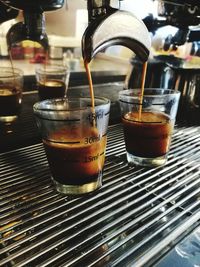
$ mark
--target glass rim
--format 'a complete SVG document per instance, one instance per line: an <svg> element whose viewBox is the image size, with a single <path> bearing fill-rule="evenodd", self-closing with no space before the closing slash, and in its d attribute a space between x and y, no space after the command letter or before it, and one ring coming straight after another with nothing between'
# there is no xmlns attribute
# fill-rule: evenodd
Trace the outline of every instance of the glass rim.
<svg viewBox="0 0 200 267"><path fill-rule="evenodd" d="M18 77L23 76L24 74L23 70L19 69L20 68L4 67L0 67L0 78L13 78L13 76Z"/></svg>
<svg viewBox="0 0 200 267"><path fill-rule="evenodd" d="M172 95L179 95L182 93L179 91L174 89L156 88L144 88L144 95L142 96L147 97L152 97L152 96L156 97L160 97ZM141 88L135 88L133 89L127 89L119 91L119 96L130 97L137 97L139 96L138 93L136 95L136 92L139 92L141 91ZM151 94L149 93L148 95L148 91L164 91L167 93L159 94ZM135 91L135 94L131 95L128 93L134 93Z"/></svg>
<svg viewBox="0 0 200 267"><path fill-rule="evenodd" d="M65 108L55 108L56 104L56 102L63 102L63 103L67 101L68 103L71 102L76 102L82 100L89 100L89 102L91 102L91 98L89 97L62 97L64 98L59 98L43 100L43 101L36 102L33 106L34 111L54 111L58 112L69 111L74 111L87 110L92 108L92 106L87 106L83 107L69 108L63 107ZM94 107L94 108L99 107L110 104L111 102L108 98L96 96L95 98L94 96L94 100L100 100L104 101L104 103L96 104ZM44 107L45 104L47 104L47 107ZM54 106L53 103L53 102L55 102ZM53 104L53 107L50 106L52 106ZM49 102L49 106L48 104Z"/></svg>
<svg viewBox="0 0 200 267"><path fill-rule="evenodd" d="M69 72L69 68L67 66L61 65L51 64L53 65L49 64L45 65L46 64L40 64L35 67L35 72L39 74L60 74L64 73L65 74Z"/></svg>

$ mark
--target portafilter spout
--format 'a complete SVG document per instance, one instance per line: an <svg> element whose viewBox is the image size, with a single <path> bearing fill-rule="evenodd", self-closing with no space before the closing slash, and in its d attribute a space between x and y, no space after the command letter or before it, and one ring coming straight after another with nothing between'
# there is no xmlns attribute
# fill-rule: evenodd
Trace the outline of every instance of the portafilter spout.
<svg viewBox="0 0 200 267"><path fill-rule="evenodd" d="M90 62L93 57L99 52L111 46L116 45L121 45L126 47L130 49L139 57L141 61L145 62L148 58L151 45L150 39L150 35L144 23L131 13L126 11L119 10L110 6L110 0L88 0L88 6L89 24L84 33L82 39L82 53L84 61Z"/></svg>

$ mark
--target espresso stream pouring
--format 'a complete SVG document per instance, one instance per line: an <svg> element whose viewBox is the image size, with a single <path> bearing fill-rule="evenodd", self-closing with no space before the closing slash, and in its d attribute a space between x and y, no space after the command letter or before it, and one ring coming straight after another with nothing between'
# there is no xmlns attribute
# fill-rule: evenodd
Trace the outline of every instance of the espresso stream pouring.
<svg viewBox="0 0 200 267"><path fill-rule="evenodd" d="M142 21L137 18L132 14L128 12L119 10L114 8L110 6L110 1L104 0L88 0L88 6L89 24L83 36L82 41L82 52L84 60L89 63L94 56L99 52L111 46L116 45L121 45L127 47L133 51L143 62L147 61L151 44L150 39L149 33L146 27Z"/></svg>

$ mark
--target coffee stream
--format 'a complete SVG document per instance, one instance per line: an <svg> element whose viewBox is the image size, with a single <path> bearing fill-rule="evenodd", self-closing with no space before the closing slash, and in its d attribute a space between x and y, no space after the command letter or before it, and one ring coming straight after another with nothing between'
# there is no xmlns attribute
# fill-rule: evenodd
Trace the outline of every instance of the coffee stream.
<svg viewBox="0 0 200 267"><path fill-rule="evenodd" d="M142 111L142 106L143 100L144 90L146 77L147 67L147 61L146 61L143 66L142 75L142 81L139 101L139 107L138 120L141 121Z"/></svg>
<svg viewBox="0 0 200 267"><path fill-rule="evenodd" d="M91 72L89 67L89 63L85 60L84 61L84 65L89 84L89 88L91 100L91 105L93 114L95 114L95 109L94 92L92 79ZM138 118L139 122L141 120L142 112L142 106L144 91L145 82L147 69L147 62L145 62L143 66L142 75L142 80L140 96L139 103L139 107ZM12 90L16 90L16 83L15 77L14 68L11 51L11 49L10 48L9 53L10 61L13 74L14 84L14 89ZM46 71L48 55L48 51L46 51L45 56L44 64L44 68ZM95 127L96 122L94 118L93 125ZM46 84L46 77L45 75L45 80L44 84Z"/></svg>
<svg viewBox="0 0 200 267"><path fill-rule="evenodd" d="M86 73L88 80L89 84L89 88L91 100L92 113L95 115L95 107L94 92L93 84L92 79L91 72L89 67L89 63L85 60L84 61L84 65L86 72ZM96 123L96 121L95 116L93 122L93 127L95 127Z"/></svg>
<svg viewBox="0 0 200 267"><path fill-rule="evenodd" d="M146 77L147 69L147 62L145 62L143 66L142 75L142 80L141 89L139 97L139 105L138 120L141 121L142 117L142 107L144 91ZM85 60L84 61L84 65L86 72L87 78L88 78L91 101L91 104L93 113L95 113L95 109L94 92L92 79L91 72L89 67L89 63ZM94 119L93 125L95 128L95 121Z"/></svg>
<svg viewBox="0 0 200 267"><path fill-rule="evenodd" d="M13 76L13 92L16 92L17 88L17 85L15 77L14 66L12 56L11 49L9 49L8 53L9 55L11 67Z"/></svg>
<svg viewBox="0 0 200 267"><path fill-rule="evenodd" d="M90 94L91 100L91 105L93 110L93 112L95 107L94 96L93 84L92 79L91 72L89 67L89 63L85 60L84 62L84 66L86 70L86 74L88 79L89 85Z"/></svg>
<svg viewBox="0 0 200 267"><path fill-rule="evenodd" d="M48 56L48 51L49 50L45 51L45 55L44 64L44 73L46 73L47 66ZM46 83L46 74L45 77L44 86Z"/></svg>

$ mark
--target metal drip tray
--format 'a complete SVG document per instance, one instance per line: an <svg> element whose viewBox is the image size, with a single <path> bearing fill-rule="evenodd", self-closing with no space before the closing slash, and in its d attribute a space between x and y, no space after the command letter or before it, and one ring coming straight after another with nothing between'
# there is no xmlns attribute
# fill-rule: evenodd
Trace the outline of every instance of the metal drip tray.
<svg viewBox="0 0 200 267"><path fill-rule="evenodd" d="M0 154L0 231L1 235L0 250L0 266L70 266L74 267L95 266L153 266L186 235L187 235L199 225L200 211L200 127L184 127L176 129L174 135L168 162L166 166L152 169L128 166L125 157L125 150L121 125L109 126L107 155L104 173L104 180L103 187L94 193L83 197L71 198L58 194L55 190L50 178L49 170L42 144L34 145L6 153Z"/></svg>

